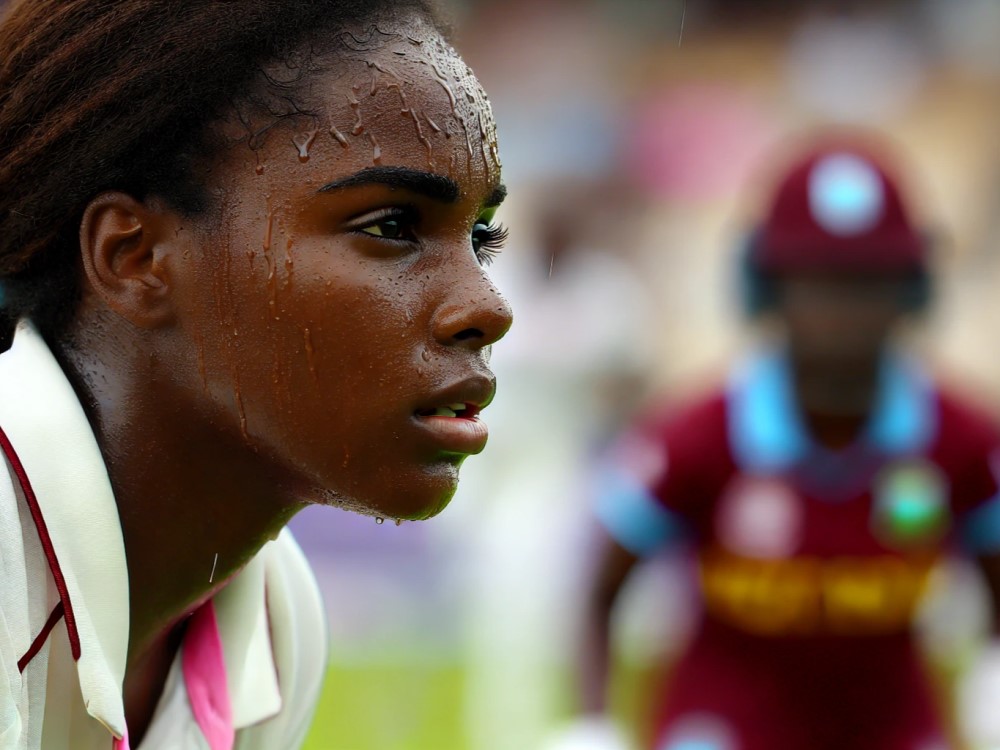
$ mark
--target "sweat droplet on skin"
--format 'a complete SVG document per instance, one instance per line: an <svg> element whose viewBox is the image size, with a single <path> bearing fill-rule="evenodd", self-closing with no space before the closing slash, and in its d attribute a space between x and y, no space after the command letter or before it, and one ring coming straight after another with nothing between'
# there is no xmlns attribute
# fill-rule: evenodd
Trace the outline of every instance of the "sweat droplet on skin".
<svg viewBox="0 0 1000 750"><path fill-rule="evenodd" d="M502 170L502 163L500 159L498 147L496 140L491 139L490 144L490 152L497 170L499 171Z"/></svg>
<svg viewBox="0 0 1000 750"><path fill-rule="evenodd" d="M381 163L382 157L382 152L380 144L372 132L368 132L367 136L371 142L373 154L373 163L377 164Z"/></svg>
<svg viewBox="0 0 1000 750"><path fill-rule="evenodd" d="M482 156L485 164L490 165L490 155L488 151L488 136L485 124L483 118L483 113L481 110L478 115L478 120L480 136L480 144Z"/></svg>
<svg viewBox="0 0 1000 750"><path fill-rule="evenodd" d="M419 116L413 109L408 106L404 95L401 89L400 93L403 103L403 107L401 110L401 115L409 117L413 123L419 140L427 152L427 161L428 167L432 169L435 165L433 157L433 145L424 132L419 120Z"/></svg>
<svg viewBox="0 0 1000 750"><path fill-rule="evenodd" d="M297 149L298 153L298 158L301 163L305 163L309 161L310 155L310 149L318 132L318 128L306 133L297 135L293 138L293 142Z"/></svg>
<svg viewBox="0 0 1000 750"><path fill-rule="evenodd" d="M271 249L273 226L275 215L274 209L270 209L267 214L265 230L263 240L263 249L265 253Z"/></svg>
<svg viewBox="0 0 1000 750"><path fill-rule="evenodd" d="M317 374L315 362L314 351L310 328L304 328L304 345L309 369L310 373L315 381L317 378Z"/></svg>
<svg viewBox="0 0 1000 750"><path fill-rule="evenodd" d="M249 436L247 426L247 419L238 380L235 383L234 394L239 416L241 433L244 439L245 440L249 440Z"/></svg>
<svg viewBox="0 0 1000 750"><path fill-rule="evenodd" d="M457 100L453 91L446 78L437 65L432 63L431 68L437 81L445 91L448 97L453 117L458 117L457 104Z"/></svg>
<svg viewBox="0 0 1000 750"><path fill-rule="evenodd" d="M276 209L270 207L270 198L268 204L267 224L265 232L264 257L267 273L266 280L269 298L268 302L270 311L275 321L280 319L277 308L278 282L278 260L274 251L273 253L274 227L276 221L279 233L283 233L281 223Z"/></svg>
<svg viewBox="0 0 1000 750"><path fill-rule="evenodd" d="M285 271L284 288L287 289L291 286L292 278L292 274L294 267L294 260L291 251L293 244L293 239L289 237L286 241L285 246L285 259L284 263Z"/></svg>
<svg viewBox="0 0 1000 750"><path fill-rule="evenodd" d="M360 110L360 102L354 94L349 94L349 103L354 112L356 120L352 128L351 133L354 135L359 135L364 132L364 126ZM354 90L357 90L355 86Z"/></svg>
<svg viewBox="0 0 1000 750"><path fill-rule="evenodd" d="M334 125L331 123L329 130L330 135L334 137L341 146L348 149L349 144L348 140L344 134Z"/></svg>
<svg viewBox="0 0 1000 750"><path fill-rule="evenodd" d="M411 109L409 105L408 100L401 84L393 82L387 85L387 88L395 90L400 98L402 108L401 113L405 115L409 113Z"/></svg>

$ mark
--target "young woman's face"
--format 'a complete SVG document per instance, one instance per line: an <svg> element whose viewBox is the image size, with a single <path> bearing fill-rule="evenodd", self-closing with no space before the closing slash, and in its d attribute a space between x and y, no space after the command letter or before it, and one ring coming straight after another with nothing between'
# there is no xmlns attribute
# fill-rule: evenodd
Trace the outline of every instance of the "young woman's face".
<svg viewBox="0 0 1000 750"><path fill-rule="evenodd" d="M503 194L493 118L483 91L467 67L427 23L413 21L354 38L355 57L308 82L307 98L321 103L316 116L274 126L258 150L237 146L210 175L209 186L222 211L193 229L199 245L186 262L178 317L192 351L185 375L214 420L259 452L304 499L338 504L389 518L424 518L439 512L453 494L461 461L485 447L486 427L475 416L493 397L494 381L488 365L489 347L509 329L512 313L484 269L502 238L490 225Z"/></svg>

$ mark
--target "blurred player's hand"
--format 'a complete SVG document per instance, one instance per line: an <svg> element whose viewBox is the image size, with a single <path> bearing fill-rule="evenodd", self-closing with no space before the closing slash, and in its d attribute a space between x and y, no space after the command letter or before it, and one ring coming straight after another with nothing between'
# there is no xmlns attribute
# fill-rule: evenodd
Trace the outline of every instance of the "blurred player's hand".
<svg viewBox="0 0 1000 750"><path fill-rule="evenodd" d="M553 732L541 746L541 750L632 750L632 746L627 740L625 732L613 721L608 716L592 715L579 718Z"/></svg>
<svg viewBox="0 0 1000 750"><path fill-rule="evenodd" d="M966 674L959 680L957 699L958 715L960 726L965 738L975 750L1000 750L1000 641L994 641L983 650Z"/></svg>

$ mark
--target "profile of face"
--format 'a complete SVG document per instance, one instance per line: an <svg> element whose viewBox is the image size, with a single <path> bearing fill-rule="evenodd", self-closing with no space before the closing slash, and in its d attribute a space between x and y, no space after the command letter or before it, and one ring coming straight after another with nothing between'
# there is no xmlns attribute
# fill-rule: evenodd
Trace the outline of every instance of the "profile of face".
<svg viewBox="0 0 1000 750"><path fill-rule="evenodd" d="M893 330L905 313L906 281L893 276L884 277L846 273L796 273L783 275L776 280L777 314L785 330L789 347L798 361L807 364L841 369L867 365L877 360L884 349Z"/></svg>
<svg viewBox="0 0 1000 750"><path fill-rule="evenodd" d="M415 17L343 37L350 51L303 82L310 115L249 125L263 131L255 143L234 145L215 162L206 180L214 208L192 218L178 215L162 259L171 280L170 379L164 395L233 443L254 451L267 472L304 501L334 504L369 514L399 519L426 518L442 510L454 492L461 462L484 448L487 430L476 415L494 396L494 380L488 365L490 348L510 328L512 312L487 275L486 266L503 239L492 218L503 196L493 116L484 93L471 71L430 24Z"/></svg>

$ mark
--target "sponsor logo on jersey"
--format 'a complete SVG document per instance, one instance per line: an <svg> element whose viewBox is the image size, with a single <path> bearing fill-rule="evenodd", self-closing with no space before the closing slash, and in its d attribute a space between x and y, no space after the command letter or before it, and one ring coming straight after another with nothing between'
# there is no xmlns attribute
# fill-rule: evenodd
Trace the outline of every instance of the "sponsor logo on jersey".
<svg viewBox="0 0 1000 750"><path fill-rule="evenodd" d="M774 636L827 634L848 635L866 635L899 632L909 629L937 559L929 555L911 558L888 555L869 557L798 557L790 559L765 560L742 557L716 547L703 553L700 560L701 583L707 610L715 617L749 633Z"/></svg>
<svg viewBox="0 0 1000 750"><path fill-rule="evenodd" d="M947 483L939 469L930 462L915 460L896 463L883 470L876 479L874 487L874 500L872 514L872 531L884 543L894 548L905 549L928 547L938 544L950 526Z"/></svg>
<svg viewBox="0 0 1000 750"><path fill-rule="evenodd" d="M803 510L800 498L783 480L773 477L737 476L723 492L716 517L716 535L722 546L734 553L753 558L769 559L789 557L796 552L801 542L803 522Z"/></svg>

